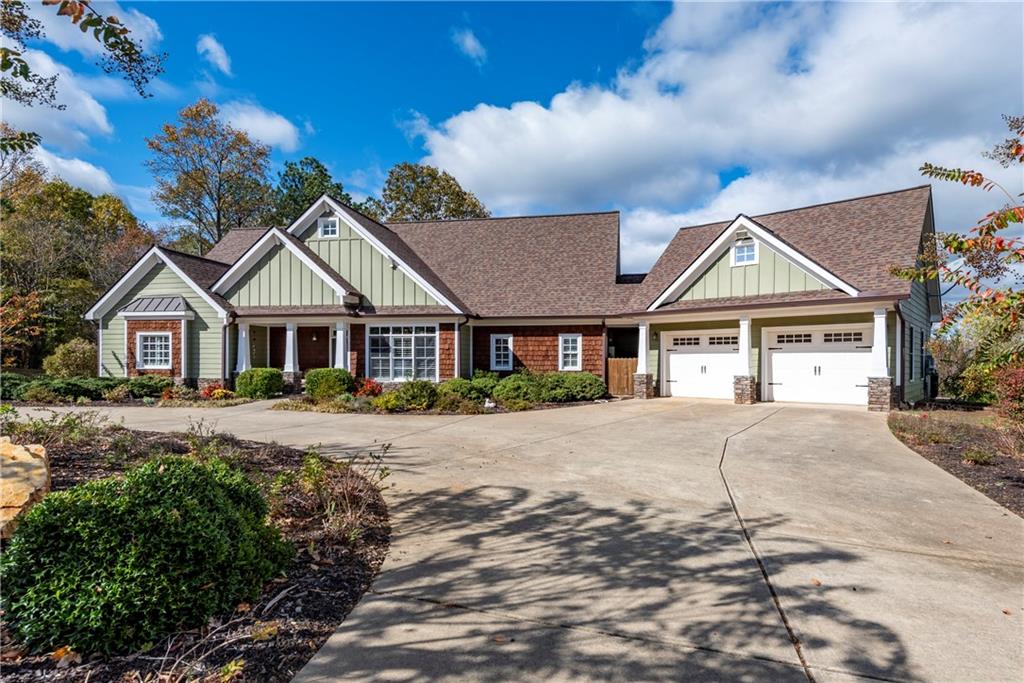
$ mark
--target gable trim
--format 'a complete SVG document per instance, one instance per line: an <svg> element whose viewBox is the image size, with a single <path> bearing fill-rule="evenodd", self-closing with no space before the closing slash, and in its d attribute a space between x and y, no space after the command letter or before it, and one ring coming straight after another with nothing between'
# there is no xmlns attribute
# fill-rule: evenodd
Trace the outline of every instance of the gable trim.
<svg viewBox="0 0 1024 683"><path fill-rule="evenodd" d="M154 246L113 285L106 292L83 316L86 320L97 320L101 318L111 309L118 299L116 297L137 284L157 263L162 263L172 271L212 308L216 311L221 319L227 319L228 311L211 297L208 292L201 287L185 274L172 260L162 253L158 246Z"/></svg>
<svg viewBox="0 0 1024 683"><path fill-rule="evenodd" d="M278 228L272 228L246 251L214 284L211 289L217 294L224 294L247 274L256 263L276 245L281 245L294 255L332 289L338 297L343 299L351 293L332 278L315 262L299 249L288 239L283 236Z"/></svg>
<svg viewBox="0 0 1024 683"><path fill-rule="evenodd" d="M731 242L738 231L744 230L807 271L822 282L853 297L859 296L860 291L795 248L777 237L769 230L755 221L741 214L693 261L673 283L669 285L646 310L655 311L663 304L680 296L696 281L715 260L731 247Z"/></svg>
<svg viewBox="0 0 1024 683"><path fill-rule="evenodd" d="M304 228L309 226L310 219L316 217L326 209L330 209L354 232L367 241L375 248L389 259L404 273L439 302L457 313L464 314L462 310L446 297L434 286L406 263L368 231L353 217L346 207L325 194L315 202L298 218L287 228L288 232L294 235L300 234ZM386 230L385 226L380 226Z"/></svg>

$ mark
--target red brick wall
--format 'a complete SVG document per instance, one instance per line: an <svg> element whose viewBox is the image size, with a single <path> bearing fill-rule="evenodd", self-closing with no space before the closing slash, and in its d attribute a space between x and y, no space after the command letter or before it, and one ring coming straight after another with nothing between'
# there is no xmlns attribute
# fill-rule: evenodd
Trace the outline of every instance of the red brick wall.
<svg viewBox="0 0 1024 683"><path fill-rule="evenodd" d="M455 374L455 339L454 324L448 323L439 324L438 352L439 364L438 371L440 380L442 381L453 378Z"/></svg>
<svg viewBox="0 0 1024 683"><path fill-rule="evenodd" d="M361 324L351 324L350 331L349 367L354 377L361 377L365 376L365 358L366 348L365 325Z"/></svg>
<svg viewBox="0 0 1024 683"><path fill-rule="evenodd" d="M582 335L583 356L582 369L604 378L604 330L602 325L575 325L553 326L515 326L501 327L481 326L473 328L473 369L490 370L490 334L511 334L513 338L513 369L525 368L535 372L552 372L558 370L559 333L577 333Z"/></svg>
<svg viewBox="0 0 1024 683"><path fill-rule="evenodd" d="M171 377L182 377L181 356L181 320L134 320L128 319L127 324L127 354L128 376L135 376L147 374ZM153 369L149 370L138 369L136 359L136 340L138 332L171 332L171 353L172 369L166 370Z"/></svg>

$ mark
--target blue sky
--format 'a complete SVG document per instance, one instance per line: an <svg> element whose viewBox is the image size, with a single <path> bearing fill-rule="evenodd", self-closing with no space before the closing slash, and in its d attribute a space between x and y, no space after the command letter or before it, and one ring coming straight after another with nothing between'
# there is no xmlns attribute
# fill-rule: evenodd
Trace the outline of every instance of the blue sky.
<svg viewBox="0 0 1024 683"><path fill-rule="evenodd" d="M6 120L44 133L42 159L53 172L90 190L118 192L147 222L164 223L150 202L145 139L201 95L219 103L226 119L273 146L274 164L312 154L323 161L354 195L377 191L391 163L422 160L445 167L498 214L616 209L623 211L623 264L629 270L645 270L679 226L921 184L917 169L924 160L953 165L980 165L979 152L1002 137L1000 114L1024 111L1021 41L992 39L1024 21L1022 5L894 5L591 3L148 3L94 4L122 17L149 46L169 54L165 72L146 101L95 67L95 47L47 8L38 8L49 37L30 46L36 68L58 72L65 113L4 107ZM935 187L939 227L964 228L990 207L992 198L964 188ZM988 169L1017 188L1022 180L997 168Z"/></svg>

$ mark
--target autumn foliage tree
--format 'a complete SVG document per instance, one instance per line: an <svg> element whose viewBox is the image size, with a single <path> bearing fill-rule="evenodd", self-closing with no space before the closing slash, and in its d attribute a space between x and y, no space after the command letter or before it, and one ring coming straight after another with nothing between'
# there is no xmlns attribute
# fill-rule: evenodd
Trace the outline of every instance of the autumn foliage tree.
<svg viewBox="0 0 1024 683"><path fill-rule="evenodd" d="M958 183L987 192L999 192L1005 200L1002 205L982 217L976 225L962 233L939 233L922 262L913 268L893 269L896 274L907 279L923 281L936 277L952 285L963 287L968 294L964 299L946 307L941 329L947 330L965 318L982 316L994 322L988 340L1003 344L1001 355L1008 361L1024 359L1024 334L1019 333L1024 325L1024 292L1020 287L1024 270L1024 240L1014 234L1024 222L1024 193L1012 192L979 171L957 168L949 168L926 163L919 169L927 177ZM985 155L1007 168L1024 166L1024 117L1006 116L1006 122L1012 135Z"/></svg>
<svg viewBox="0 0 1024 683"><path fill-rule="evenodd" d="M178 112L178 122L165 124L160 134L145 140L153 156L145 162L157 183L152 198L163 215L182 223L181 232L205 251L234 227L256 225L272 211L271 191L268 181L270 149L222 121L217 105L204 98Z"/></svg>

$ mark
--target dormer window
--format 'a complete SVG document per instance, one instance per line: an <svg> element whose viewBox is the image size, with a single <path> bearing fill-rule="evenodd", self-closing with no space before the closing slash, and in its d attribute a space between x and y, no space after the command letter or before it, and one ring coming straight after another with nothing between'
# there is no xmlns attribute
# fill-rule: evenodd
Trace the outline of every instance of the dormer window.
<svg viewBox="0 0 1024 683"><path fill-rule="evenodd" d="M331 238L339 236L339 223L337 217L323 217L318 219L318 235L322 238Z"/></svg>
<svg viewBox="0 0 1024 683"><path fill-rule="evenodd" d="M732 252L732 266L743 266L756 264L758 256L757 251L757 243L752 239L743 239L738 241L733 245Z"/></svg>

